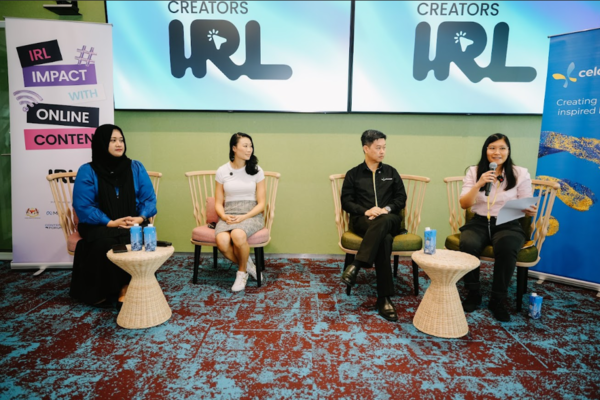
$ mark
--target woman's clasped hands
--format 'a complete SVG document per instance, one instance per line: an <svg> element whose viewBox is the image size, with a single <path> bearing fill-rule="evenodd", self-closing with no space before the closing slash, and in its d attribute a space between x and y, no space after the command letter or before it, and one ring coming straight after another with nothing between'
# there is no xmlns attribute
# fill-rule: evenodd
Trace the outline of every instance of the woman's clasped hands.
<svg viewBox="0 0 600 400"><path fill-rule="evenodd" d="M141 217L136 217L126 216L128 217L123 217L115 220L111 220L107 225L107 227L113 228L117 228L128 229L135 225L136 224L141 225L144 221L145 220Z"/></svg>
<svg viewBox="0 0 600 400"><path fill-rule="evenodd" d="M247 219L247 216L245 215L225 215L224 221L229 225L241 223L243 221Z"/></svg>

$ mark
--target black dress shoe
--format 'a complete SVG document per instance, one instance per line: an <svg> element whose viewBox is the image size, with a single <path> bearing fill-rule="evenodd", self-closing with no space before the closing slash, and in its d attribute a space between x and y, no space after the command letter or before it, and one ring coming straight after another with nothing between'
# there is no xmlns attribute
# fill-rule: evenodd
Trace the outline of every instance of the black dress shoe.
<svg viewBox="0 0 600 400"><path fill-rule="evenodd" d="M355 285L358 273L360 269L360 268L355 266L354 264L350 264L344 271L342 274L341 279L342 283L346 284L348 286L352 287Z"/></svg>
<svg viewBox="0 0 600 400"><path fill-rule="evenodd" d="M378 298L377 302L377 306L378 312L383 318L389 321L397 321L398 317L395 308L393 304L387 296L382 298Z"/></svg>
<svg viewBox="0 0 600 400"><path fill-rule="evenodd" d="M479 304L480 306L482 302L482 296L478 290L469 290L467 297L462 302L463 310L468 313L473 311L478 308Z"/></svg>
<svg viewBox="0 0 600 400"><path fill-rule="evenodd" d="M491 298L488 307L492 313L495 319L502 322L510 322L510 316L505 306L504 301L499 299Z"/></svg>

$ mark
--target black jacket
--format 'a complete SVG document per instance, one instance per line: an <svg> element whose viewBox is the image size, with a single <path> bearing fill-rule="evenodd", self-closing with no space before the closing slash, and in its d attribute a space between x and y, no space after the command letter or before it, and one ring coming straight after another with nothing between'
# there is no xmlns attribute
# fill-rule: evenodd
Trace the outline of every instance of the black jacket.
<svg viewBox="0 0 600 400"><path fill-rule="evenodd" d="M396 169L386 164L380 163L378 169L374 172L370 170L365 161L347 172L343 183L341 195L341 202L342 208L352 216L362 216L369 209L375 206L382 208L389 206L391 209L390 213L399 214L405 206L407 196L405 190L403 182Z"/></svg>

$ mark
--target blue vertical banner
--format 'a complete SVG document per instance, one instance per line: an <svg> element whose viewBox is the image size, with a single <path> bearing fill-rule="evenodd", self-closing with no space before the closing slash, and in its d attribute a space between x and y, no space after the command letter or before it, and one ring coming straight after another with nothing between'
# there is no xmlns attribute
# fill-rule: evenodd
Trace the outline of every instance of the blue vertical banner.
<svg viewBox="0 0 600 400"><path fill-rule="evenodd" d="M549 235L544 243L540 264L533 271L594 283L600 283L600 271L598 257L598 241L600 222L600 208L597 203L600 192L600 97L600 28L551 37L548 70L537 169L537 178L555 181L560 184L560 191L554 204Z"/></svg>

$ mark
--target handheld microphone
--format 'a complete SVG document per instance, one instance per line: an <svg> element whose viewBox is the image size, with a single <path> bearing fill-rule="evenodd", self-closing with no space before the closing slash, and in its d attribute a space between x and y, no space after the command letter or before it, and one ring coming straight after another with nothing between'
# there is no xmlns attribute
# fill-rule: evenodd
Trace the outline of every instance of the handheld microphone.
<svg viewBox="0 0 600 400"><path fill-rule="evenodd" d="M487 182L485 186L485 196L488 197L491 189L491 182ZM497 168L497 164L495 162L491 162L489 165L490 170L496 171L494 170Z"/></svg>

